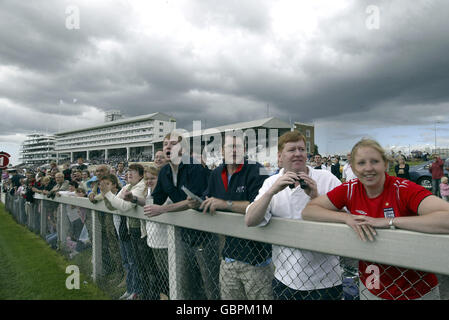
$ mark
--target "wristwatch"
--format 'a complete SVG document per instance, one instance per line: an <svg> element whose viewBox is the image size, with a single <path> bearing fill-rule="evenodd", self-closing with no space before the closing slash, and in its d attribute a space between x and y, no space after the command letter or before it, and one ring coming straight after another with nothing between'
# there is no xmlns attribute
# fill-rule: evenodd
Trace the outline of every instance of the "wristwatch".
<svg viewBox="0 0 449 320"><path fill-rule="evenodd" d="M136 196L133 196L130 202L136 204L138 199L137 198Z"/></svg>
<svg viewBox="0 0 449 320"><path fill-rule="evenodd" d="M389 221L389 228L392 229L396 229L396 228L393 223L394 218L391 218Z"/></svg>
<svg viewBox="0 0 449 320"><path fill-rule="evenodd" d="M232 211L232 206L233 202L231 200L227 200L227 209L230 211Z"/></svg>

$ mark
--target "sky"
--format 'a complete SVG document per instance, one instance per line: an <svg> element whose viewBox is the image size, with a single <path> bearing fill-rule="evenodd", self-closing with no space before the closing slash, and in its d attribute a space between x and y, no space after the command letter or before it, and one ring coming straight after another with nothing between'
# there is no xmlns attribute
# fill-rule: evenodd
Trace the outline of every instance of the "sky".
<svg viewBox="0 0 449 320"><path fill-rule="evenodd" d="M362 137L375 138L386 148L406 151L434 147L436 135L437 147L449 147L449 39L447 35L449 2L444 0L295 0L130 0L40 0L30 1L0 0L0 150L12 154L12 164L17 164L20 144L29 132L54 133L103 123L105 110L120 110L127 118L159 111L177 118L177 127L190 131L194 120L201 120L203 129L273 116L288 122L314 123L316 143L321 154L346 153Z"/></svg>

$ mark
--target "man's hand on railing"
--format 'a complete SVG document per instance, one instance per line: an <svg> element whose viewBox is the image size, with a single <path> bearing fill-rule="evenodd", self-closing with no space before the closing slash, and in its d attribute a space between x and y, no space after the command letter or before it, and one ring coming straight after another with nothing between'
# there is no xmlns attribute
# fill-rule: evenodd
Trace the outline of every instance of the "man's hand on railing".
<svg viewBox="0 0 449 320"><path fill-rule="evenodd" d="M156 205L154 204L150 204L152 205L148 205L144 206L144 214L148 217L152 217L157 216L163 213L167 212L165 206Z"/></svg>
<svg viewBox="0 0 449 320"><path fill-rule="evenodd" d="M189 197L187 197L187 205L189 209L197 209L200 205L199 201L196 200Z"/></svg>
<svg viewBox="0 0 449 320"><path fill-rule="evenodd" d="M209 210L210 214L214 214L216 210L227 210L228 206L225 200L220 199L212 197L207 197L207 199L203 201L203 202L199 208L201 211L202 209L204 214L206 214Z"/></svg>
<svg viewBox="0 0 449 320"><path fill-rule="evenodd" d="M98 202L97 201L95 198L96 195L92 192L91 192L88 197L89 201L94 204Z"/></svg>

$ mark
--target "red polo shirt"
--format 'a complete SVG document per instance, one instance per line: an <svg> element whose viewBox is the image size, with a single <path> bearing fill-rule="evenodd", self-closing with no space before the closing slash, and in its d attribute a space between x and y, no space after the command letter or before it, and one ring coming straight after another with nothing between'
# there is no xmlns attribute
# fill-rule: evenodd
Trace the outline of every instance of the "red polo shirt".
<svg viewBox="0 0 449 320"><path fill-rule="evenodd" d="M444 175L444 171L443 167L444 165L444 161L440 158L433 162L429 168L429 171L432 175L432 179L441 179Z"/></svg>
<svg viewBox="0 0 449 320"><path fill-rule="evenodd" d="M390 176L386 173L386 179L383 192L377 198L368 198L364 186L358 179L352 180L341 185L326 194L336 208L341 209L345 206L353 215L365 215L376 218L389 218L405 216L416 216L418 207L422 200L431 194L428 190L412 182L405 179ZM362 282L369 291L380 298L392 300L406 300L419 298L427 293L438 284L437 278L434 274L392 266L363 261L359 261L359 275ZM375 268L379 268L380 274L378 283L372 283L372 273Z"/></svg>

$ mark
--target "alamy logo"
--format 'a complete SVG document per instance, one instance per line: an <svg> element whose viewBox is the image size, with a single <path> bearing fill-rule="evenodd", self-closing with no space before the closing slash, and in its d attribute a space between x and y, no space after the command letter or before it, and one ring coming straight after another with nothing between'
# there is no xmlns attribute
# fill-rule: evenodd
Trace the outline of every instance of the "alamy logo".
<svg viewBox="0 0 449 320"><path fill-rule="evenodd" d="M73 5L69 5L71 6L67 6L65 11L66 15L65 26L68 30L79 30L80 28L80 11L78 7Z"/></svg>
<svg viewBox="0 0 449 320"><path fill-rule="evenodd" d="M380 8L377 6L373 5L369 5L366 9L366 14L368 14L368 17L366 18L365 25L368 30L379 30L380 28Z"/></svg>
<svg viewBox="0 0 449 320"><path fill-rule="evenodd" d="M371 274L366 278L366 280L365 284L367 289L374 289L379 290L380 288L380 270L378 266L377 265L373 265L371 264L366 268L365 273Z"/></svg>
<svg viewBox="0 0 449 320"><path fill-rule="evenodd" d="M80 274L79 267L75 265L68 265L66 269L66 274L70 274L67 278L65 284L67 289L70 290L76 289L79 290L80 288Z"/></svg>
<svg viewBox="0 0 449 320"><path fill-rule="evenodd" d="M244 193L245 191L245 186L243 185L236 188L236 193Z"/></svg>

